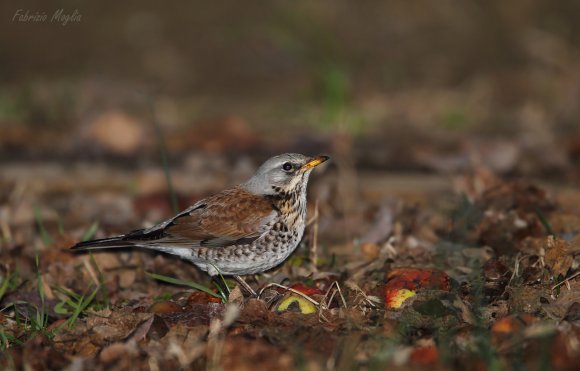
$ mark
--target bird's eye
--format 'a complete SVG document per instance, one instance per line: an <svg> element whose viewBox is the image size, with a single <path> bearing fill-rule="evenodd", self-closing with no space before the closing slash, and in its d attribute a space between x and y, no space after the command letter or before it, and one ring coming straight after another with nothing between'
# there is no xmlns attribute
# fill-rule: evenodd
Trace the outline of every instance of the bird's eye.
<svg viewBox="0 0 580 371"><path fill-rule="evenodd" d="M292 164L289 162L285 162L282 166L282 168L283 170L288 172L292 170L293 168Z"/></svg>

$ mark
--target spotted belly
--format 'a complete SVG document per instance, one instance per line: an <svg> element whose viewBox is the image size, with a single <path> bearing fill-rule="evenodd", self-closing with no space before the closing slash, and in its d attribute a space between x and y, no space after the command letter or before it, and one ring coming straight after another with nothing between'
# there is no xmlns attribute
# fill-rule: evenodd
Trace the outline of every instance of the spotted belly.
<svg viewBox="0 0 580 371"><path fill-rule="evenodd" d="M194 264L212 276L220 273L224 275L245 275L263 272L278 266L292 254L299 244L304 232L304 227L291 230L287 228L279 228L273 227L270 231L251 243L250 244L236 245L224 247L204 248L191 251L192 255L190 259Z"/></svg>

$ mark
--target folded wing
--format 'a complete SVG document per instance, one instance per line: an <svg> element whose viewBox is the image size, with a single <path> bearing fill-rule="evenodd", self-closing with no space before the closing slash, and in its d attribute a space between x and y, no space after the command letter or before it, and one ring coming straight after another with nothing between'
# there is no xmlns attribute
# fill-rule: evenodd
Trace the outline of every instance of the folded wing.
<svg viewBox="0 0 580 371"><path fill-rule="evenodd" d="M153 227L134 231L125 235L105 239L82 242L74 246L73 249L117 248L135 246L154 248L160 246L183 248L193 248L201 246L225 246L254 240L266 231L266 225L274 219L277 213L272 204L268 199L251 193L241 188L237 187L230 190L226 190L202 200L174 217Z"/></svg>

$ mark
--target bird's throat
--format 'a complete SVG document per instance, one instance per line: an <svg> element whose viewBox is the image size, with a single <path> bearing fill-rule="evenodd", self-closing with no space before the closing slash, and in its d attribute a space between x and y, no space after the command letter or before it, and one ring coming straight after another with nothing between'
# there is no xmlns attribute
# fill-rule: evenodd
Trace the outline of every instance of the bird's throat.
<svg viewBox="0 0 580 371"><path fill-rule="evenodd" d="M303 187L299 185L293 192L281 192L271 198L274 206L279 210L280 214L290 228L305 222L306 212L306 194Z"/></svg>

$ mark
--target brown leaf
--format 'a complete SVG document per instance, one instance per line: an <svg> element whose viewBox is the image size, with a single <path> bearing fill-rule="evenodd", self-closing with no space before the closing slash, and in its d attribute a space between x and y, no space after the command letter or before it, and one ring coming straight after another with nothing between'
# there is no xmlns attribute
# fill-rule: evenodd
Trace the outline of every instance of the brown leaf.
<svg viewBox="0 0 580 371"><path fill-rule="evenodd" d="M204 292L200 291L193 291L187 300L187 304L188 306L192 306L198 304L202 304L215 303L219 304L222 302L221 299Z"/></svg>
<svg viewBox="0 0 580 371"><path fill-rule="evenodd" d="M569 249L570 243L561 239L557 239L550 235L546 240L545 245L545 250L546 250L544 259L546 264L551 271L554 277L559 277L560 275L565 278L574 261L573 257L570 254Z"/></svg>

